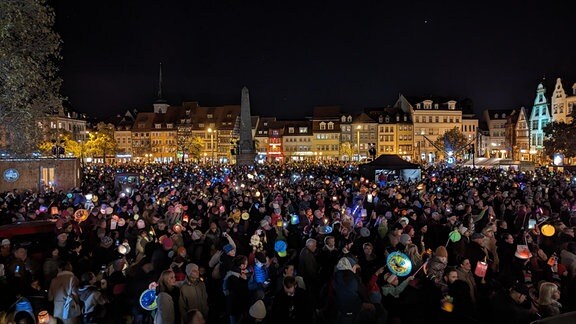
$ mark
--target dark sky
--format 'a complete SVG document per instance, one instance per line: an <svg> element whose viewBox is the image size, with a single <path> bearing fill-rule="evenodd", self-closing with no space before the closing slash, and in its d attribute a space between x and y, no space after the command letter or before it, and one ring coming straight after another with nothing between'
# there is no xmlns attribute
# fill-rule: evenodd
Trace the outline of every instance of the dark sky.
<svg viewBox="0 0 576 324"><path fill-rule="evenodd" d="M477 114L487 108L508 109L532 105L538 82L545 76L551 88L557 76L567 81L568 89L576 79L576 5L570 1L549 1L537 3L515 0L503 1L265 1L219 0L192 1L52 0L57 16L56 27L63 39L61 75L64 81L62 91L74 109L98 117L112 116L129 108L149 110L157 95L159 62L163 62L164 96L172 106L185 101L198 101L203 106L240 103L241 86L250 88L252 113L283 118L299 118L311 115L312 107L319 105L341 105L346 111L355 112L364 108L392 105L400 93L411 96L430 95L472 99Z"/></svg>

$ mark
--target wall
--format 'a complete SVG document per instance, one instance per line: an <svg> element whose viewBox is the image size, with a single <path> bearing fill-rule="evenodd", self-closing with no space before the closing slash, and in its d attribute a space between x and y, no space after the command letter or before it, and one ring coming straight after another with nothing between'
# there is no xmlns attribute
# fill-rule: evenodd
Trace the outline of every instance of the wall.
<svg viewBox="0 0 576 324"><path fill-rule="evenodd" d="M26 190L30 190L34 192L39 192L43 190L41 187L41 168L54 168L54 178L52 183L54 190L68 190L72 188L80 186L80 163L79 159L6 159L0 161L0 192L9 191L15 189Z"/></svg>

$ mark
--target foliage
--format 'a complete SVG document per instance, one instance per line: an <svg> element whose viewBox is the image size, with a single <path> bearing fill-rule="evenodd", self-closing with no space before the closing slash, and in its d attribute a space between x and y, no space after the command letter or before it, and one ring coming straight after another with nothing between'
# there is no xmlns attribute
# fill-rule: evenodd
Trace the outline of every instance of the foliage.
<svg viewBox="0 0 576 324"><path fill-rule="evenodd" d="M453 152L456 157L463 153L468 143L466 136L462 133L458 127L455 127L445 132L442 136L438 137L434 143L435 147L441 152L438 153L446 155L450 152Z"/></svg>
<svg viewBox="0 0 576 324"><path fill-rule="evenodd" d="M97 131L89 133L89 138L85 145L85 156L96 156L107 157L114 156L116 152L116 143L114 137L114 126L103 122L97 123Z"/></svg>
<svg viewBox="0 0 576 324"><path fill-rule="evenodd" d="M552 158L555 153L561 153L567 158L571 158L576 156L576 147L573 143L574 136L576 136L576 114L576 110L572 110L571 119L570 123L556 122L549 123L545 126L544 131L546 135L543 142L545 154L549 157Z"/></svg>
<svg viewBox="0 0 576 324"><path fill-rule="evenodd" d="M351 142L348 141L346 142L341 143L339 152L340 154L340 156L348 156L348 161L351 161L354 154L354 151L353 146Z"/></svg>
<svg viewBox="0 0 576 324"><path fill-rule="evenodd" d="M202 151L204 151L204 139L201 138L203 137L197 136L192 136L194 137L189 137L188 140L186 147L187 149L188 155L190 159L199 160L202 154Z"/></svg>
<svg viewBox="0 0 576 324"><path fill-rule="evenodd" d="M191 129L184 129L179 132L177 138L177 150L182 153L182 162L186 161L184 158L187 153L190 159L199 159L204 148L204 141L201 137L197 136L193 136Z"/></svg>
<svg viewBox="0 0 576 324"><path fill-rule="evenodd" d="M36 149L42 134L38 126L39 121L47 111L55 111L62 105L62 99L59 94L61 81L57 74L61 40L58 34L52 30L55 20L55 15L52 9L46 4L47 0L1 0L0 5L0 124L5 125L10 125L8 144L8 150L20 155L30 153Z"/></svg>
<svg viewBox="0 0 576 324"><path fill-rule="evenodd" d="M57 135L55 130L50 130L44 135L48 139L41 142L38 146L38 148L43 155L48 156L52 156L52 148L57 144L61 144L64 148L65 151L64 156L68 157L69 156L81 157L83 153L82 150L82 144L75 140L73 135L71 132L61 129Z"/></svg>

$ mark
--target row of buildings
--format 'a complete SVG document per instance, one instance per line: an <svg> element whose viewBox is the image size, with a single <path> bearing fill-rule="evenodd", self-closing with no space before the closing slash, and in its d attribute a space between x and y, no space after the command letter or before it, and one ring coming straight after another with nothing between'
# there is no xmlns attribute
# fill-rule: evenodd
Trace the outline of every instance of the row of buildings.
<svg viewBox="0 0 576 324"><path fill-rule="evenodd" d="M252 131L258 158L268 161L320 160L364 160L368 158L369 147L374 147L377 154L396 154L408 160L419 162L434 162L446 155L434 146L435 139L456 126L466 137L476 156L510 159L524 161L534 161L542 159L544 128L551 121L569 122L571 112L576 102L576 84L572 85L571 91L565 91L562 80L557 78L551 97L547 97L543 82L537 86L533 107L512 109L486 109L480 119L473 112L469 103L450 98L430 97L408 97L401 94L393 105L383 108L371 108L355 114L343 112L338 106L323 106L314 108L311 116L298 120L279 120L274 117L252 116ZM211 107L200 106L198 102L185 102L178 106L171 105L159 99L151 112L126 112L107 121L115 126L114 136L117 146L114 158L118 162L133 161L168 162L189 158L183 148L186 139L192 137L200 138L204 146L200 158L207 162L214 161L234 163L234 155L239 133L240 104ZM86 139L85 121L63 113L47 118L46 127L70 129L82 141Z"/></svg>

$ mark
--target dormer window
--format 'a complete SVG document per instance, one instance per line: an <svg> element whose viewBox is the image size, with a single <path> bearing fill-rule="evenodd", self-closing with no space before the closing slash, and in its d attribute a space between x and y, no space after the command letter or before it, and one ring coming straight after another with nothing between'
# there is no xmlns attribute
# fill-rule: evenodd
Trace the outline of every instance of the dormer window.
<svg viewBox="0 0 576 324"><path fill-rule="evenodd" d="M499 118L499 114L494 114L494 118L497 119Z"/></svg>
<svg viewBox="0 0 576 324"><path fill-rule="evenodd" d="M288 133L291 134L293 134L295 131L294 127L289 127L288 129Z"/></svg>
<svg viewBox="0 0 576 324"><path fill-rule="evenodd" d="M207 114L207 118L209 119L213 119L213 114Z"/></svg>
<svg viewBox="0 0 576 324"><path fill-rule="evenodd" d="M439 104L437 103L435 104L434 105L434 109L436 109L436 111L439 107Z"/></svg>
<svg viewBox="0 0 576 324"><path fill-rule="evenodd" d="M307 127L299 127L299 133L307 133Z"/></svg>
<svg viewBox="0 0 576 324"><path fill-rule="evenodd" d="M326 130L326 124L325 122L322 122L319 124L320 130Z"/></svg>
<svg viewBox="0 0 576 324"><path fill-rule="evenodd" d="M407 122L407 116L405 115L403 119L404 122Z"/></svg>
<svg viewBox="0 0 576 324"><path fill-rule="evenodd" d="M229 113L225 116L228 118L232 118L232 114L230 113Z"/></svg>
<svg viewBox="0 0 576 324"><path fill-rule="evenodd" d="M502 119L505 119L506 118L506 114L504 112L502 115Z"/></svg>
<svg viewBox="0 0 576 324"><path fill-rule="evenodd" d="M158 129L162 128L161 127L161 124L157 123L156 125L155 123L155 128Z"/></svg>
<svg viewBox="0 0 576 324"><path fill-rule="evenodd" d="M432 109L432 101L428 100L426 101L424 101L424 109Z"/></svg>
<svg viewBox="0 0 576 324"><path fill-rule="evenodd" d="M174 128L174 125L172 123L168 123L167 126L168 129L170 129Z"/></svg>
<svg viewBox="0 0 576 324"><path fill-rule="evenodd" d="M268 122L264 122L263 125L264 126L268 127L266 126L268 126Z"/></svg>
<svg viewBox="0 0 576 324"><path fill-rule="evenodd" d="M352 121L352 116L348 116L347 118L347 122L351 123Z"/></svg>
<svg viewBox="0 0 576 324"><path fill-rule="evenodd" d="M399 122L400 121L400 117L398 114L396 117L396 121Z"/></svg>
<svg viewBox="0 0 576 324"><path fill-rule="evenodd" d="M342 116L341 118L341 122L345 123L346 121L346 116Z"/></svg>
<svg viewBox="0 0 576 324"><path fill-rule="evenodd" d="M448 104L448 109L451 110L455 110L456 106L456 102L454 101L449 101Z"/></svg>
<svg viewBox="0 0 576 324"><path fill-rule="evenodd" d="M419 103L417 103L416 106L417 109L421 109L421 104Z"/></svg>
<svg viewBox="0 0 576 324"><path fill-rule="evenodd" d="M383 123L384 121L384 119L382 115L380 115L378 119L379 123Z"/></svg>
<svg viewBox="0 0 576 324"><path fill-rule="evenodd" d="M388 123L390 122L390 120L389 116L386 116L385 118L385 122Z"/></svg>
<svg viewBox="0 0 576 324"><path fill-rule="evenodd" d="M333 122L329 122L328 125L328 130L334 130L334 124Z"/></svg>

